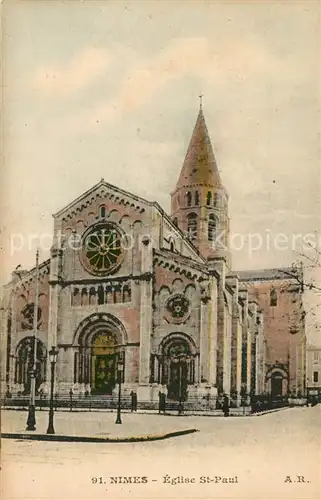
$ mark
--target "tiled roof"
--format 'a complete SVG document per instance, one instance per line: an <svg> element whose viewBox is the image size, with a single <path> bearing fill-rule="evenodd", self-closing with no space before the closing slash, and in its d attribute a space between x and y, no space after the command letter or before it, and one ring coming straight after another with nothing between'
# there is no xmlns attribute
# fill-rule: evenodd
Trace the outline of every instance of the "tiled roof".
<svg viewBox="0 0 321 500"><path fill-rule="evenodd" d="M276 279L291 279L292 276L295 280L295 270L291 267L287 267L283 268L276 268L256 270L240 271L235 272L239 277L240 281L262 281Z"/></svg>
<svg viewBox="0 0 321 500"><path fill-rule="evenodd" d="M215 186L220 186L222 185L216 161L204 117L202 109L201 107L200 109L188 148L187 152L176 187L189 186L195 184L201 184Z"/></svg>

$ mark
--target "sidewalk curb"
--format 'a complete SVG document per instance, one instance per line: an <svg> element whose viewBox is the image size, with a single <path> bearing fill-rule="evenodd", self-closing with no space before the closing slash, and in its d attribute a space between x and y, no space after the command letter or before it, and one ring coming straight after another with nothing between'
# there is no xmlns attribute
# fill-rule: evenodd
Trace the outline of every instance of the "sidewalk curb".
<svg viewBox="0 0 321 500"><path fill-rule="evenodd" d="M13 433L2 433L0 438L8 439L31 440L42 441L65 442L83 442L87 443L91 442L96 443L124 443L141 442L162 440L198 432L198 429L191 428L179 431L176 431L163 434L155 435L120 437L110 437L78 436L39 434Z"/></svg>

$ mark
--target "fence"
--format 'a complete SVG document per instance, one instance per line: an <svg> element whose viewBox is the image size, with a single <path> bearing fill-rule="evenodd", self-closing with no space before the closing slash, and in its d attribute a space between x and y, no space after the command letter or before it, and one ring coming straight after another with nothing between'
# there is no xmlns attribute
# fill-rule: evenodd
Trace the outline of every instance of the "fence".
<svg viewBox="0 0 321 500"><path fill-rule="evenodd" d="M288 396L278 396L274 398L270 396L251 396L251 409L252 413L257 413L263 411L278 409L284 407L288 406Z"/></svg>
<svg viewBox="0 0 321 500"><path fill-rule="evenodd" d="M149 401L139 401L135 404L130 395L121 397L121 409L126 411L147 410L159 411L168 413L191 414L196 413L207 414L205 413L223 415L223 402L222 398L213 396L206 396L202 398L196 397L189 397L186 401L182 402L168 399L163 400L163 405L158 401L153 402ZM116 409L118 404L117 398L110 396L80 395L75 395L70 393L69 396L56 394L54 398L54 406L55 410L74 411L90 411L99 410L112 411ZM272 399L270 396L253 396L246 401L242 400L239 406L235 400L230 400L229 409L229 415L245 415L257 413L264 411L277 409L288 406L288 397L281 397ZM2 407L7 408L12 408L27 409L29 405L29 396L15 396L2 398L1 403ZM45 410L49 408L50 399L46 396L36 395L36 408L40 410Z"/></svg>

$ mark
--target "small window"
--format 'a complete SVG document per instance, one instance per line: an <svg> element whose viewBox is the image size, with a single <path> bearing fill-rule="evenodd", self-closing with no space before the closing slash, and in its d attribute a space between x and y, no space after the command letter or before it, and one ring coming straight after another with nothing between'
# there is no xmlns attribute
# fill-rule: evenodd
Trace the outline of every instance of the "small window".
<svg viewBox="0 0 321 500"><path fill-rule="evenodd" d="M187 192L186 195L187 206L191 206L192 202L192 197L191 192Z"/></svg>
<svg viewBox="0 0 321 500"><path fill-rule="evenodd" d="M277 306L277 291L273 288L270 292L270 306L273 307Z"/></svg>
<svg viewBox="0 0 321 500"><path fill-rule="evenodd" d="M173 220L173 224L176 226L178 226L178 220L176 216Z"/></svg>
<svg viewBox="0 0 321 500"><path fill-rule="evenodd" d="M100 216L101 218L105 218L106 214L106 208L103 204L100 208Z"/></svg>
<svg viewBox="0 0 321 500"><path fill-rule="evenodd" d="M211 204L212 194L209 190L207 193L207 197L206 202L207 206L210 206Z"/></svg>
<svg viewBox="0 0 321 500"><path fill-rule="evenodd" d="M216 219L214 215L215 214L210 214L208 220L208 240L210 241L214 241L216 237Z"/></svg>
<svg viewBox="0 0 321 500"><path fill-rule="evenodd" d="M171 241L170 244L170 251L173 252L175 251L175 247L173 241Z"/></svg>
<svg viewBox="0 0 321 500"><path fill-rule="evenodd" d="M313 355L313 361L314 363L318 363L319 361L319 354L318 352L314 352Z"/></svg>
<svg viewBox="0 0 321 500"><path fill-rule="evenodd" d="M313 382L316 383L320 380L319 379L318 375L319 375L318 371L314 371L313 374Z"/></svg>
<svg viewBox="0 0 321 500"><path fill-rule="evenodd" d="M195 193L195 205L199 205L199 193L197 190Z"/></svg>
<svg viewBox="0 0 321 500"><path fill-rule="evenodd" d="M188 236L191 240L195 240L197 237L197 218L196 214L192 213L187 216L187 228Z"/></svg>

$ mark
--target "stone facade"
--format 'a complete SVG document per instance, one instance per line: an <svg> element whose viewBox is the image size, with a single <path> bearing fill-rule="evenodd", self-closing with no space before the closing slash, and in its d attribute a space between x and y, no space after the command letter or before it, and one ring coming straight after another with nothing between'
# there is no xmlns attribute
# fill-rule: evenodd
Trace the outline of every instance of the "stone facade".
<svg viewBox="0 0 321 500"><path fill-rule="evenodd" d="M277 392L283 394L303 395L305 391L305 360L306 340L302 290L299 284L303 279L296 279L293 268L286 268L282 269L272 269L257 271L238 272L239 278L246 287L251 299L257 302L263 314L264 322L266 377L266 390L271 393Z"/></svg>
<svg viewBox="0 0 321 500"><path fill-rule="evenodd" d="M274 284L281 302L279 309L271 309L267 304L271 281L252 280L231 271L231 259L228 245L229 233L228 196L220 177L201 108L177 184L172 194L172 210L170 216L157 204L111 185L103 180L54 215L54 233L50 259L39 266L39 300L37 342L37 391L48 392L49 372L48 351L53 345L59 348L55 386L56 394L95 394L115 398L119 363L122 367L123 393L137 392L138 401L157 402L160 389L171 399L197 400L207 395L229 394L239 405L243 394L260 394L270 390L270 377L276 364L287 381L286 388L301 387L303 341L302 324L293 318L301 311L301 294L282 279ZM26 272L14 272L11 281L4 289L1 321L3 358L1 380L3 395L28 394L34 345L33 324L37 268ZM299 329L295 336L289 327ZM297 356L297 364L293 367L293 356Z"/></svg>
<svg viewBox="0 0 321 500"><path fill-rule="evenodd" d="M321 401L321 348L313 345L307 345L306 352L306 382L307 394L310 401Z"/></svg>

